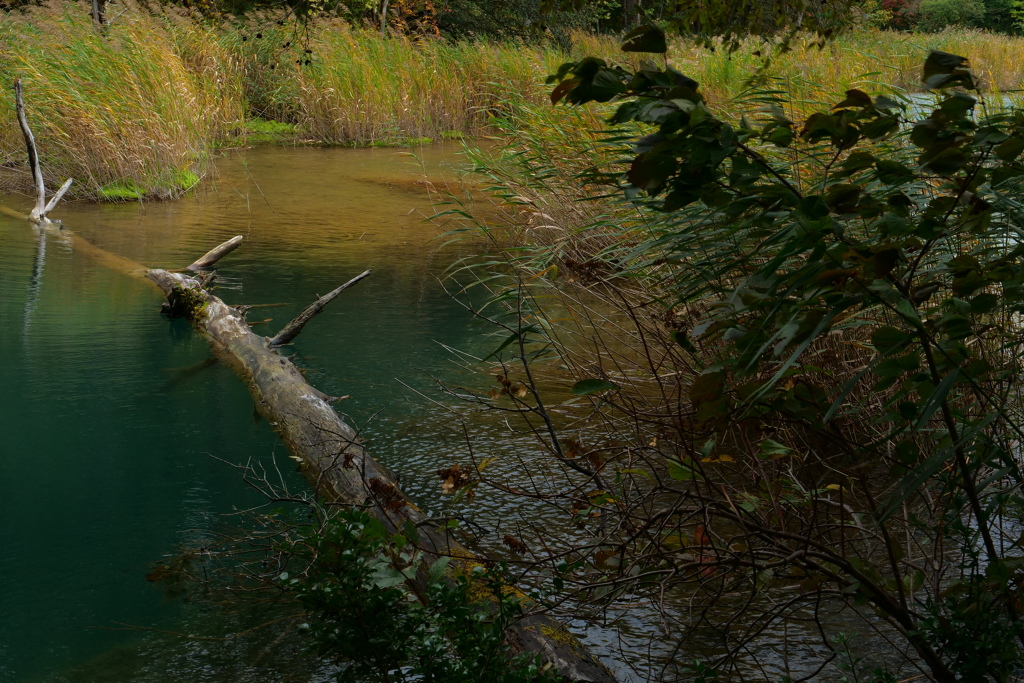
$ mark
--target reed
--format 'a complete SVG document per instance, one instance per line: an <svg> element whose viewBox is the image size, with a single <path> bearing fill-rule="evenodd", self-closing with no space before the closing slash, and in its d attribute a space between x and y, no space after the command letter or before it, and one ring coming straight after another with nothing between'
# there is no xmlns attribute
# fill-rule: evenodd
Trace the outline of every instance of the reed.
<svg viewBox="0 0 1024 683"><path fill-rule="evenodd" d="M10 14L0 15L0 80L9 84L17 75L23 77L30 120L39 142L49 182L74 176L76 194L120 199L148 196L172 197L195 182L208 170L210 144L244 116L240 71L231 68L233 57L221 48L215 34L191 22L131 9L120 14L104 39L95 34L84 8L71 5L41 7L26 18ZM14 119L12 97L0 98L0 153L6 166L24 159L24 145Z"/></svg>
<svg viewBox="0 0 1024 683"><path fill-rule="evenodd" d="M324 22L312 27L299 49L292 47L298 42L287 28L249 29L229 38L232 48L242 54L253 113L297 123L308 137L330 144L370 144L478 135L487 130L491 116L511 113L522 103L537 104L545 100L544 76L568 57L552 49L483 42L450 43L437 40L415 41L396 36L385 38L375 32L353 29L341 22Z"/></svg>
<svg viewBox="0 0 1024 683"><path fill-rule="evenodd" d="M936 34L914 34L864 29L844 34L825 48L814 47L809 41L797 41L789 52L775 56L765 72L767 83L787 92L796 101L820 101L852 87L878 91L893 87L910 91L921 91L921 65L929 50L938 49L968 57L986 89L1004 94L1020 89L1024 74L1024 39L972 29L952 28ZM712 51L677 38L669 49L670 64L700 83L706 97L721 104L743 94L748 80L764 62L757 43L750 42L733 54L720 50ZM578 34L573 37L573 56L593 54L621 64L637 65L645 56L620 53L616 39L608 37Z"/></svg>

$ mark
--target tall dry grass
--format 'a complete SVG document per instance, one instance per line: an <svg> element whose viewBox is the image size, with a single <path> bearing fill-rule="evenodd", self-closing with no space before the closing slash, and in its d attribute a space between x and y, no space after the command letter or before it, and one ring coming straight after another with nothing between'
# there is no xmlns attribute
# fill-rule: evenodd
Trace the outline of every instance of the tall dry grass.
<svg viewBox="0 0 1024 683"><path fill-rule="evenodd" d="M836 94L855 87L875 91L889 87L921 92L921 66L930 49L938 49L968 57L986 89L1006 94L1021 88L1024 80L1024 39L972 29L952 28L937 34L913 34L876 30L860 30L843 35L824 49L812 46L810 41L796 41L791 51L774 57L766 73L772 85L786 91L796 101L828 101ZM731 55L721 49L713 52L678 38L670 46L669 61L676 68L699 82L706 96L720 105L740 95L746 88L746 82L763 62L758 44L750 42ZM573 56L593 54L617 63L637 66L645 56L620 53L616 39L578 34L574 36Z"/></svg>
<svg viewBox="0 0 1024 683"><path fill-rule="evenodd" d="M307 37L310 54L282 49L292 40L288 28L274 27L240 33L231 38L231 49L243 55L253 111L295 122L310 137L331 144L365 144L413 139L470 136L486 132L491 115L512 113L519 103L537 104L545 100L544 76L567 58L556 50L512 44L474 43L450 43L437 40L414 41L400 37L383 38L376 32L354 29L339 21L323 22L311 28Z"/></svg>
<svg viewBox="0 0 1024 683"><path fill-rule="evenodd" d="M206 172L212 142L246 117L240 70L232 68L234 57L220 46L217 34L190 21L170 15L155 15L130 7L114 20L106 37L96 35L84 6L51 4L25 15L0 14L0 81L10 84L17 75L23 78L27 112L36 136L49 182L58 182L68 176L76 178L76 194L101 195L105 192L133 190L150 196L172 196ZM13 97L0 97L0 154L6 167L20 162L25 158L24 144L15 119Z"/></svg>

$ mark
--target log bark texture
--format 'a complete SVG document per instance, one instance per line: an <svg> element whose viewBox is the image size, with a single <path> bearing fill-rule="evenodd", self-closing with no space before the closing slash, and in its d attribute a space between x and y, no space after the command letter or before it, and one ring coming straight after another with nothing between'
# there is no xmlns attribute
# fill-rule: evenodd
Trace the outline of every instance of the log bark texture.
<svg viewBox="0 0 1024 683"><path fill-rule="evenodd" d="M366 453L353 429L341 419L329 403L330 398L309 385L294 364L273 350L273 339L254 334L238 310L203 289L200 281L189 275L161 270L149 270L146 275L164 291L172 311L187 316L208 341L215 354L247 383L260 413L272 424L289 450L305 464L304 472L319 492L338 503L369 508L391 531L400 531L410 522L418 528L421 547L436 556L449 555L472 564L473 556L445 532L439 532L401 490L391 472ZM616 679L559 621L545 615L530 615L515 623L508 637L514 651L538 653L570 680L597 683L613 683Z"/></svg>

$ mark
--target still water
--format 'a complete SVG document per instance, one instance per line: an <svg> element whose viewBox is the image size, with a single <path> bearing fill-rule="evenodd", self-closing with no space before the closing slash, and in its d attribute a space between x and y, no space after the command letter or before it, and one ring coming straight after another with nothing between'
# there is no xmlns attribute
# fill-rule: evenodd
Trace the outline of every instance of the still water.
<svg viewBox="0 0 1024 683"><path fill-rule="evenodd" d="M206 618L145 579L153 564L184 545L200 546L226 523L224 514L263 503L226 462L288 460L268 424L254 418L252 401L243 385L226 367L201 365L209 356L206 342L183 323L159 316L160 294L145 282L105 268L51 234L41 247L38 234L26 223L0 215L0 408L4 432L0 455L0 681L105 680L244 680L238 671L218 666L202 642L169 646L138 628L187 631ZM320 294L369 267L374 274L338 299L305 330L292 349L312 384L330 394L352 396L339 406L361 429L373 454L405 473L405 488L426 507L443 504L432 470L452 464L459 439L433 407L396 380L427 390L432 376L457 377L460 371L441 345L470 349L483 343L465 310L444 292L436 277L472 245L444 246L435 227L422 220L431 211L423 189L424 173L437 183L454 176L454 150L437 147L421 149L422 164L395 150L364 150L260 148L226 153L215 176L179 202L107 205L65 203L56 213L69 227L99 246L149 266L180 267L223 240L240 233L246 242L219 267L219 294L230 303L287 305L252 310L250 320L274 319L256 330L274 330ZM23 197L7 197L4 202L21 210L30 203ZM304 486L297 474L282 465L291 486ZM173 669L203 659L206 671ZM176 656L158 656L166 647L179 648ZM224 647L225 662L236 657Z"/></svg>

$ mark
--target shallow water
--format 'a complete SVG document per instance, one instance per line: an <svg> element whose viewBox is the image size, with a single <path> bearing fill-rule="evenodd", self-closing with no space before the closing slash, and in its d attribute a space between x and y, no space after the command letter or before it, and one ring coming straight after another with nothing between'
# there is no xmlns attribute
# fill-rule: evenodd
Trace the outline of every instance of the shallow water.
<svg viewBox="0 0 1024 683"><path fill-rule="evenodd" d="M168 600L160 588L144 579L153 564L182 545L201 545L226 523L223 514L263 502L224 461L285 459L270 426L254 417L252 401L242 383L225 367L201 365L210 356L205 342L184 323L159 316L160 295L146 282L106 269L53 235L44 240L26 223L0 216L0 407L7 431L0 452L0 681L49 680L94 657L133 680L123 669L154 645L124 624L173 630L198 618L187 605ZM375 271L310 324L292 348L312 383L328 393L352 396L339 406L362 430L376 456L406 472L406 488L427 506L440 504L439 482L426 478L434 469L452 464L456 446L429 405L395 380L428 389L431 375L458 376L458 370L438 344L467 348L481 342L464 309L445 294L436 277L469 246L444 247L435 227L422 221L430 206L423 191L424 170L400 151L260 148L225 153L216 176L180 202L112 205L66 204L56 212L68 227L108 250L151 266L180 267L234 233L245 235L244 246L221 263L218 293L230 303L287 305L252 309L250 320L274 319L258 331L276 329L317 296L368 267ZM432 181L454 176L452 148L424 148L424 164ZM199 671L166 672L155 680L198 680ZM29 203L24 197L10 197L4 202L21 209ZM304 487L300 477L288 469L289 485ZM227 670L217 680L241 680Z"/></svg>

